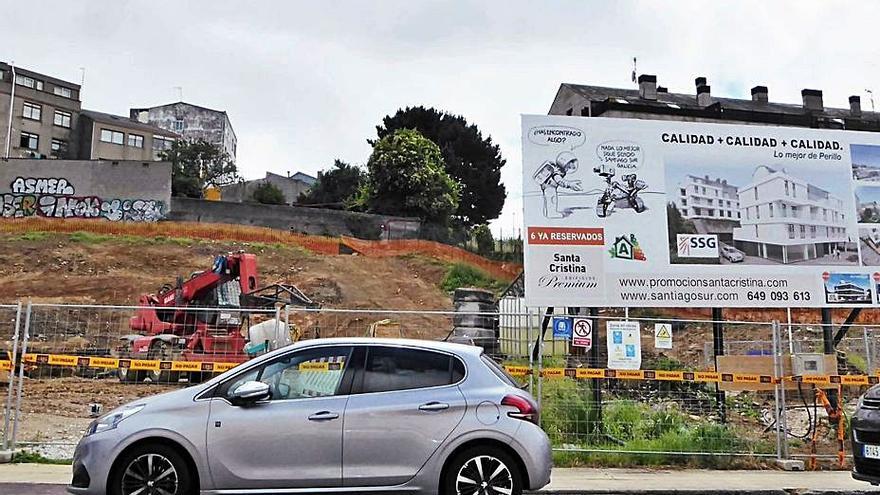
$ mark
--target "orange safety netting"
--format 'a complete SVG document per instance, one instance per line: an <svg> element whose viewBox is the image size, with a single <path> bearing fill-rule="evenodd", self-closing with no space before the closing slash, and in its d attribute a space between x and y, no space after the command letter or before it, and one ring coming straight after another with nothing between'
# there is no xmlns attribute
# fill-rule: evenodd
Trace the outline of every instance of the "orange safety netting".
<svg viewBox="0 0 880 495"><path fill-rule="evenodd" d="M161 236L226 241L276 243L299 246L315 253L335 255L340 253L340 246L344 245L362 255L370 257L397 256L409 254L420 254L450 262L464 262L480 268L492 276L504 280L512 280L521 272L522 266L518 263L493 261L463 249L433 241L413 240L372 241L345 237L340 238L296 233L261 227L226 224L215 224L184 222L115 222L81 219L55 219L30 217L0 220L0 233L24 233L37 231L64 233L85 232L107 235L125 235L143 237L156 237Z"/></svg>
<svg viewBox="0 0 880 495"><path fill-rule="evenodd" d="M496 278L509 281L515 278L522 270L522 265L510 262L499 262L488 259L460 248L433 241L413 239L404 240L370 241L342 236L342 242L351 249L366 256L376 257L383 256L396 256L416 253L451 262L463 262L476 266Z"/></svg>

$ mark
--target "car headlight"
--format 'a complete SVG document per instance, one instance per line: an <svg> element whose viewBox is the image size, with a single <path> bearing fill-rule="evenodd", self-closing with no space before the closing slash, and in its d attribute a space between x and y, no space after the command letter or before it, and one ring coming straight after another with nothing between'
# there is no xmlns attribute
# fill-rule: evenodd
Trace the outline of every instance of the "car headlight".
<svg viewBox="0 0 880 495"><path fill-rule="evenodd" d="M862 409L864 402L864 400L867 394L864 394L859 397L857 405L857 410L858 410Z"/></svg>
<svg viewBox="0 0 880 495"><path fill-rule="evenodd" d="M111 430L116 428L120 422L140 411L146 406L144 405L135 405L106 415L92 422L89 426L84 436L88 436L105 431Z"/></svg>

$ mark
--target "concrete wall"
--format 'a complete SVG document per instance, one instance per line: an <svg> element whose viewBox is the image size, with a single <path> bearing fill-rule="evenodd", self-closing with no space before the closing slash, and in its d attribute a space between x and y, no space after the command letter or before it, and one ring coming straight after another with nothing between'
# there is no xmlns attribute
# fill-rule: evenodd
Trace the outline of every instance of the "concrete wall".
<svg viewBox="0 0 880 495"><path fill-rule="evenodd" d="M47 160L19 159L0 162L0 216L5 218L34 216L58 218L90 218L114 221L156 221L168 215L171 203L171 165L167 162L139 161L102 162L98 161Z"/></svg>
<svg viewBox="0 0 880 495"><path fill-rule="evenodd" d="M300 194L308 190L311 186L304 182L269 172L267 172L265 179L258 179L230 185L221 188L222 192L221 201L244 202L253 201L252 195L259 185L265 182L270 183L278 188L284 195L286 204L296 203Z"/></svg>
<svg viewBox="0 0 880 495"><path fill-rule="evenodd" d="M171 203L171 212L166 219L170 220L212 223L223 223L259 226L300 233L335 236L344 235L367 239L378 239L388 236L381 226L393 225L396 239L404 231L408 232L408 237L414 237L418 232L419 219L358 213L325 209L251 203L233 203L174 197Z"/></svg>

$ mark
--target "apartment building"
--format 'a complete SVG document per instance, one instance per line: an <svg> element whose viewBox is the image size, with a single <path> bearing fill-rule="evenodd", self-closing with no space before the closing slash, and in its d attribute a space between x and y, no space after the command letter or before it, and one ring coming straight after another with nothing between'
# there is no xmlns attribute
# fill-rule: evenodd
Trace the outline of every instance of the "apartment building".
<svg viewBox="0 0 880 495"><path fill-rule="evenodd" d="M228 114L224 111L212 109L184 102L178 102L154 107L130 109L130 118L139 122L151 124L175 133L185 140L204 140L223 149L235 160L237 149L237 139Z"/></svg>
<svg viewBox="0 0 880 495"><path fill-rule="evenodd" d="M783 169L776 169L766 166L758 166L753 173L751 183L738 189L741 227L734 229L733 238L737 247L750 255L785 263L790 263L807 260L844 251L846 242L852 242L846 232L846 217L843 200L816 186L789 174Z"/></svg>
<svg viewBox="0 0 880 495"><path fill-rule="evenodd" d="M735 221L739 219L739 200L736 186L728 184L726 179L712 179L708 175L701 177L689 175L679 185L678 195L676 197L676 204L683 218L691 220L699 219Z"/></svg>
<svg viewBox="0 0 880 495"><path fill-rule="evenodd" d="M3 129L0 133L0 156L12 158L74 158L77 154L75 133L81 108L80 85L0 62L0 121Z"/></svg>
<svg viewBox="0 0 880 495"><path fill-rule="evenodd" d="M169 149L178 136L174 133L160 128L154 125L142 123L122 116L88 110L82 110L78 130L80 155L82 159L151 161L159 160L162 151Z"/></svg>

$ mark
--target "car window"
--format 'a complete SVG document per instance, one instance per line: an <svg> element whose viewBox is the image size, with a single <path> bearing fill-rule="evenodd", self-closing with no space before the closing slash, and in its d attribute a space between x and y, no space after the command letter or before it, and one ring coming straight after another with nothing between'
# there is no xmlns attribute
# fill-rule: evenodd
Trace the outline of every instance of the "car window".
<svg viewBox="0 0 880 495"><path fill-rule="evenodd" d="M499 364L490 357L482 353L481 359L494 374L506 384L515 387L522 387L522 385L514 378Z"/></svg>
<svg viewBox="0 0 880 495"><path fill-rule="evenodd" d="M363 374L361 393L379 392L414 389L446 385L459 381L464 374L464 367L459 360L445 354L424 350L376 346L369 348Z"/></svg>
<svg viewBox="0 0 880 495"><path fill-rule="evenodd" d="M260 381L269 385L271 393L271 400L283 400L336 395L348 364L352 348L335 346L301 350L287 354L221 385L216 396L228 396L239 385L247 381Z"/></svg>
<svg viewBox="0 0 880 495"><path fill-rule="evenodd" d="M329 396L335 395L340 384L351 352L351 347L325 347L295 352L267 365L259 376L259 381L268 384L272 393L272 400L280 400Z"/></svg>

